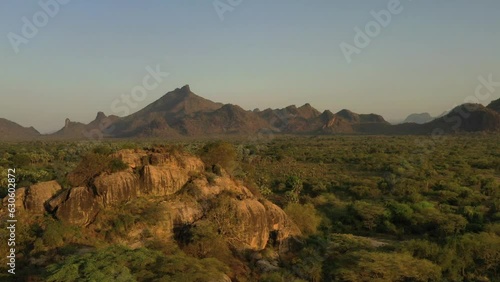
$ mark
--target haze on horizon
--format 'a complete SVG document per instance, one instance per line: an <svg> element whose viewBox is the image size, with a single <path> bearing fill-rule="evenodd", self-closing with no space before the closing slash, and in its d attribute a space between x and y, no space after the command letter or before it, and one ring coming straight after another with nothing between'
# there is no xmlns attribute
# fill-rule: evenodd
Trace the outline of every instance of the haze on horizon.
<svg viewBox="0 0 500 282"><path fill-rule="evenodd" d="M500 1L475 2L463 0L423 1L400 0L401 12L392 16L389 24L358 54L354 54L349 64L339 46L343 41L354 46L355 28L365 29L365 25L375 19L370 11L386 10L391 0L355 1L283 1L243 0L219 17L213 1L128 1L112 2L71 0L66 4L25 44L20 44L17 55L8 38L9 33L22 34L23 16L30 20L41 8L38 1L11 1L0 1L0 51L2 55L0 73L0 116L26 126L33 126L42 133L61 129L66 118L86 123L94 119L98 110L113 115L111 103L142 83L148 67L170 73L131 111L137 111L173 89L189 84L193 92L205 98L218 102L237 104L247 109L281 108L292 104L301 105L309 103L320 111L329 109L334 112L346 108L358 113L378 113L388 120L404 119L410 113L428 112L435 116L455 105L462 104L467 96L474 94L480 76L487 77L491 74L496 82L500 82L500 16ZM483 105L500 97L497 90ZM224 5L232 1L220 0Z"/></svg>

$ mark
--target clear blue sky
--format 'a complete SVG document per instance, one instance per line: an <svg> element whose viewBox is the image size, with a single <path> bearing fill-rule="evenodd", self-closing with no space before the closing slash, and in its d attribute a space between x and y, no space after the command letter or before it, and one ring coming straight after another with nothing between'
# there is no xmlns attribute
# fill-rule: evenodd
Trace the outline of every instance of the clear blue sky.
<svg viewBox="0 0 500 282"><path fill-rule="evenodd" d="M230 12L224 13L224 20L220 19L211 1L127 1L73 0L61 7L59 12L26 44L20 44L18 55L14 52L7 36L9 32L21 35L22 17L32 18L41 8L37 1L0 0L0 51L1 55L0 82L0 116L45 132L62 128L66 117L75 121L90 122L99 110L112 115L111 102L124 94L129 94L134 86L140 84L146 74L145 67L160 65L162 71L171 73L160 86L148 92L148 97L133 110L140 109L174 88L189 84L193 92L215 101L238 104L247 109L301 105L308 102L320 110L329 109L335 112L345 107L359 113L379 113L389 120L403 118L412 112L429 112L436 115L454 105L463 103L465 97L474 93L478 76L491 74L500 82L500 0L471 1L461 0L419 1L401 0L403 12L392 16L391 22L348 64L339 46L342 41L353 44L356 26L362 28L374 18L369 11L386 9L389 0L344 1L244 0ZM500 96L500 88L491 98Z"/></svg>

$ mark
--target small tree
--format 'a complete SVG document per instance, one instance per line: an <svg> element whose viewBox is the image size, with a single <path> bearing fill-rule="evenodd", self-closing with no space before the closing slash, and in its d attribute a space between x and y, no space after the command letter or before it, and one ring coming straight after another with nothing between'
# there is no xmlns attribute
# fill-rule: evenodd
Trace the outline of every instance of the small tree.
<svg viewBox="0 0 500 282"><path fill-rule="evenodd" d="M232 174L237 167L237 163L236 159L237 157L237 153L233 145L227 142L218 141L216 142L208 143L201 149L200 154L201 159L203 160L207 167L211 169L217 165L221 167L229 173Z"/></svg>
<svg viewBox="0 0 500 282"><path fill-rule="evenodd" d="M316 233L318 227L321 222L321 216L317 212L312 204L307 204L303 205L296 203L291 203L286 206L285 211L288 216L295 222L304 235L311 235Z"/></svg>
<svg viewBox="0 0 500 282"><path fill-rule="evenodd" d="M83 157L81 162L78 165L72 172L68 174L68 180L71 185L75 186L79 186L88 185L95 177L104 172L108 172L112 173L124 170L128 168L128 165L124 163L121 159L117 159L107 155L100 154L94 153L90 153Z"/></svg>
<svg viewBox="0 0 500 282"><path fill-rule="evenodd" d="M285 194L286 198L289 203L297 203L299 202L299 198L303 188L303 183L301 178L297 175L290 175L287 179L285 183L286 187L288 190Z"/></svg>

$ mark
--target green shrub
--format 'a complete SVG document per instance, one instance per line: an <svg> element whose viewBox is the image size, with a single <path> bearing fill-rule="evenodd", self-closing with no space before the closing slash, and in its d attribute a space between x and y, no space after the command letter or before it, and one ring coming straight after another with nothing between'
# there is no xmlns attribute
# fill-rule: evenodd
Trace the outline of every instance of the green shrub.
<svg viewBox="0 0 500 282"><path fill-rule="evenodd" d="M109 168L111 172L115 172L122 171L128 168L129 167L128 164L124 163L121 159L114 158L110 160L109 164Z"/></svg>
<svg viewBox="0 0 500 282"><path fill-rule="evenodd" d="M358 251L349 254L345 256L338 262L339 267L334 270L327 275L329 279L336 281L350 281L355 282L360 281L418 281L422 282L435 281L441 281L441 268L427 260L416 259L407 254Z"/></svg>
<svg viewBox="0 0 500 282"><path fill-rule="evenodd" d="M303 235L309 236L317 232L317 228L321 222L321 217L316 210L312 204L307 204L303 205L296 203L291 203L286 206L285 211L286 213L299 228L302 231Z"/></svg>
<svg viewBox="0 0 500 282"><path fill-rule="evenodd" d="M82 186L89 185L93 179L99 175L104 172L108 172L112 173L124 170L129 166L120 159L114 158L110 156L96 153L90 153L85 155L77 166L73 171L69 173L67 178L69 183L73 186Z"/></svg>
<svg viewBox="0 0 500 282"><path fill-rule="evenodd" d="M237 153L233 145L229 143L221 141L206 144L200 151L199 155L206 165L210 170L217 165L218 165L231 174L233 173L237 166Z"/></svg>
<svg viewBox="0 0 500 282"><path fill-rule="evenodd" d="M74 255L67 258L58 263L52 264L47 267L47 275L45 281L53 282L90 281L191 281L195 282L210 281L219 281L229 270L224 264L217 260L212 258L199 260L199 259L189 257L182 253L178 253L173 255L165 255L160 252L143 248L132 250L117 245L80 255Z"/></svg>

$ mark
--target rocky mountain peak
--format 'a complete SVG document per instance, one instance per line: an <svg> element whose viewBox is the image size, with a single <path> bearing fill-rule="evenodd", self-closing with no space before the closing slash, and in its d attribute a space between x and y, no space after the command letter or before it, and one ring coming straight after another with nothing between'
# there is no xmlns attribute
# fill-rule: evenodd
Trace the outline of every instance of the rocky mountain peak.
<svg viewBox="0 0 500 282"><path fill-rule="evenodd" d="M336 113L336 115L345 119L352 122L358 122L359 120L359 115L351 111L346 109L342 109L342 110Z"/></svg>
<svg viewBox="0 0 500 282"><path fill-rule="evenodd" d="M183 86L180 90L187 93L191 93L190 86L187 84Z"/></svg>
<svg viewBox="0 0 500 282"><path fill-rule="evenodd" d="M103 112L99 111L97 114L96 118L94 119L98 121L104 120L107 116L103 113Z"/></svg>

